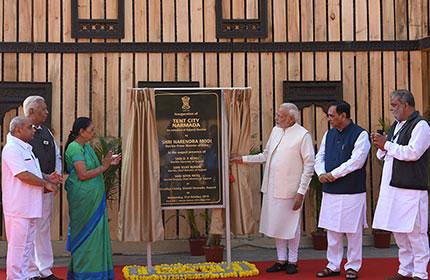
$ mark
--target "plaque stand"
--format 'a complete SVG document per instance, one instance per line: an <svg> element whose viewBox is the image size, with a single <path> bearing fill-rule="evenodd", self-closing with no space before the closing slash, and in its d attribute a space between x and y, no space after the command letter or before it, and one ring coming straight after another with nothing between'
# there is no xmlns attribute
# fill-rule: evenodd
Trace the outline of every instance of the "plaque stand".
<svg viewBox="0 0 430 280"><path fill-rule="evenodd" d="M226 109L224 93L221 88L217 88L213 90L221 90L221 114L222 130L221 137L223 145L222 146L222 179L223 191L224 205L215 207L213 206L182 207L179 209L195 209L218 208L225 208L225 216L226 225L225 223L226 239L227 261L227 266L231 267L232 262L231 253L231 236L230 213L229 188L229 160L228 131L228 124L226 114ZM147 271L154 274L154 269L152 265L152 246L151 242L147 242ZM181 88L181 90L202 90L200 91L212 90L207 88L203 89L202 88L198 89L196 88L188 89ZM176 209L170 207L166 208L161 207L164 209ZM169 89L163 88L162 90L165 91Z"/></svg>

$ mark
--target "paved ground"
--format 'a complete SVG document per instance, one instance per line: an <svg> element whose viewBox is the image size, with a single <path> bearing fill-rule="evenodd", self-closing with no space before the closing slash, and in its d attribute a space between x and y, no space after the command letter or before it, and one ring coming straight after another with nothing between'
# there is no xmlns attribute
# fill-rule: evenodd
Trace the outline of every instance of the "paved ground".
<svg viewBox="0 0 430 280"><path fill-rule="evenodd" d="M244 260L253 262L256 261L270 261L276 259L276 250L272 248L261 246L242 245L232 248L232 260L235 261ZM204 262L204 256L193 257L189 255L189 252L178 252L180 253L154 254L152 257L153 264L168 263L175 263L179 262L184 263L191 263ZM363 258L388 258L397 257L397 246L392 246L387 249L379 249L369 246L365 246L363 249ZM114 254L113 259L114 265L146 264L147 258L145 254ZM325 257L326 251L319 251L307 248L299 249L299 259L324 259ZM55 258L55 266L67 266L69 261L69 257L60 256ZM0 257L0 268L5 268L5 257Z"/></svg>

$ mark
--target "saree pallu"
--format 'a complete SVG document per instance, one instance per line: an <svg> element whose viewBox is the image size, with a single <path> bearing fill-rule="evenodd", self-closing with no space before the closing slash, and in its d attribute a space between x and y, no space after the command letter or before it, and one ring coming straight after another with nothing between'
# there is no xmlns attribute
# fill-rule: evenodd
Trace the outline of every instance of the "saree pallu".
<svg viewBox="0 0 430 280"><path fill-rule="evenodd" d="M84 160L88 171L100 165L93 151L90 146L74 146L72 142L66 152L66 162L70 172L65 185L69 207L69 214L70 218L69 227L69 234L67 244L67 248L71 253L71 259L68 269L68 279L73 280L105 280L114 279L114 273L112 261L112 254L108 221L106 206L106 197L102 175L83 181L79 180L75 171L71 167L76 160Z"/></svg>

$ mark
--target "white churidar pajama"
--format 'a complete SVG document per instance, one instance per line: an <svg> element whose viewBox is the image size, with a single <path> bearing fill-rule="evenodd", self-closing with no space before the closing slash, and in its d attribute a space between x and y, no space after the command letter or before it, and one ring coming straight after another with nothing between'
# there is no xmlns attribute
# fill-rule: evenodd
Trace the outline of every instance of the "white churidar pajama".
<svg viewBox="0 0 430 280"><path fill-rule="evenodd" d="M50 222L52 214L53 194L51 193L45 193L43 196L43 208L42 217L37 220L37 227L35 237L35 262L37 266L39 271L40 277L49 277L52 273L51 268L53 267L54 261L51 239L51 235ZM56 163L55 170L57 173L62 174L62 163L61 154L59 149L54 139L56 155Z"/></svg>
<svg viewBox="0 0 430 280"><path fill-rule="evenodd" d="M5 223L8 245L6 272L8 280L26 280L30 278L39 276L37 268L34 262L34 242L37 220L42 216L43 196L43 187L35 186L24 183L16 177L19 173L28 172L42 179L39 162L32 152L32 147L28 144L8 133L7 138L7 143L2 152L2 191L3 211L5 218Z"/></svg>
<svg viewBox="0 0 430 280"><path fill-rule="evenodd" d="M291 263L296 263L298 259L298 247L299 249L301 231L300 229L301 225L302 224L298 223L296 231L295 236L294 238L288 240L275 238L275 242L277 251L278 260L281 261L287 261L287 243L288 245L288 262Z"/></svg>
<svg viewBox="0 0 430 280"><path fill-rule="evenodd" d="M378 150L377 157L384 160L384 163L379 196L373 223L373 228L381 229L393 232L397 244L399 248L399 260L400 264L398 272L404 276L414 277L416 276L422 279L428 279L427 269L427 265L429 261L429 250L427 230L428 230L428 192L423 190L405 189L390 186L394 158L405 161L417 161L430 146L430 129L426 121L420 121L416 125L412 132L408 145L399 145L396 143L397 139L392 142L387 141L384 147L385 151ZM405 121L397 123L394 134L404 125Z"/></svg>
<svg viewBox="0 0 430 280"><path fill-rule="evenodd" d="M366 193L348 194L332 194L324 192L322 202L318 227L327 229L328 248L327 251L328 268L333 271L340 271L340 266L343 256L343 237L346 233L348 243L347 258L347 262L344 266L345 270L352 269L356 271L360 270L362 262L362 231L363 227L367 227L366 216ZM367 158L370 147L369 137L367 131L362 131L356 141L350 159L343 163L338 167L331 171L331 174L337 179L363 167ZM318 176L326 172L324 159L325 153L326 132L323 139L316 157L315 170Z"/></svg>

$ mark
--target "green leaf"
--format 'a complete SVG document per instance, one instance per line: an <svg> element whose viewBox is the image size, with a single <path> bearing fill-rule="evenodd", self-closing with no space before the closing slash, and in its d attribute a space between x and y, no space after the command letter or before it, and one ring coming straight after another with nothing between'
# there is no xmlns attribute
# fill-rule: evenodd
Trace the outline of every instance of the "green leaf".
<svg viewBox="0 0 430 280"><path fill-rule="evenodd" d="M91 145L95 152L99 162L102 162L102 157L106 155L111 149L114 154L122 154L122 142L121 138L114 137L108 136L98 136L91 144ZM110 166L103 174L106 193L106 197L109 204L114 203L117 199L118 189L120 180L120 176L121 164Z"/></svg>

